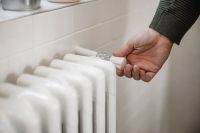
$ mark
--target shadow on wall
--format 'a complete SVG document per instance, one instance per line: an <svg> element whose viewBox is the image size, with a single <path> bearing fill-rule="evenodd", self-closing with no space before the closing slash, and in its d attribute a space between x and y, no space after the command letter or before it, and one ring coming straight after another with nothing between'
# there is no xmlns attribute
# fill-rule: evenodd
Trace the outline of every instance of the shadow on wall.
<svg viewBox="0 0 200 133"><path fill-rule="evenodd" d="M16 83L17 79L19 75L15 73L9 73L8 76L7 76L5 81L11 83ZM23 71L23 73L32 74L33 74L34 68L33 66L26 66ZM41 59L40 63L37 65L42 66L48 66L50 64L50 60L46 59ZM51 59L62 59L63 55L59 54L61 53L56 53L54 57Z"/></svg>
<svg viewBox="0 0 200 133"><path fill-rule="evenodd" d="M168 95L169 103L169 109L170 107L169 114L169 125L170 133L199 133L200 131L200 125L199 127L200 121L200 35L200 19L197 20L197 21L186 35L182 41L180 46L175 46L171 55L172 58L171 63L170 79L169 96Z"/></svg>
<svg viewBox="0 0 200 133"><path fill-rule="evenodd" d="M86 27L69 35L69 40L73 40L74 43L75 41L78 45L93 49L98 48L113 42L119 38L122 38L126 32L126 21L125 17L126 17L125 13L127 8L127 3L121 0L101 0L99 1L93 2L86 4L77 6L76 9L80 8L80 12L81 10L85 11L85 15L84 13L79 16L84 17L84 21L82 18L83 23L87 25ZM19 59L19 65L21 62L20 69L20 73L19 72L19 71L15 69L12 73L8 73L5 81L9 82L14 83L19 75L20 74L23 73L27 73L31 74L36 66L39 65L48 65L51 60L55 58L62 58L64 54L69 52L72 51L72 46L70 46L74 44L69 44L68 39L64 39L60 41L63 43L61 44L66 44L66 49L62 50L63 51L60 50L62 54L61 55L57 49L58 48L53 49L53 48L49 50L50 52L48 53L48 48L41 49L36 53L39 55L38 58L34 58L34 63L30 63L30 59L26 61L20 61L24 59ZM96 17L96 15L94 15L94 8L97 13L99 17ZM33 50L31 48L30 53L34 51L34 47ZM78 18L79 14L73 14L77 16ZM48 27L51 28L56 29L56 27ZM89 20L93 20L91 22L87 21ZM40 55L45 55L46 57L42 56ZM52 58L53 54L55 56ZM26 65L29 63L31 65ZM94 7L92 6L96 6L96 8ZM66 34L66 38L68 37ZM39 38L43 38L42 36ZM54 40L56 44L56 40ZM104 8L101 7L103 6ZM99 19L97 20L94 19ZM56 45L54 46L57 47ZM16 73L14 72L17 71Z"/></svg>

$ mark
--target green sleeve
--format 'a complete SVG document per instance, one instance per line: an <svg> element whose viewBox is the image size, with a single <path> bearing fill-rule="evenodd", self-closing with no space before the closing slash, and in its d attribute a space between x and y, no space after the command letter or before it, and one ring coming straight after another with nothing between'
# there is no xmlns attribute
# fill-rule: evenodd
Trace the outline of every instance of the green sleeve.
<svg viewBox="0 0 200 133"><path fill-rule="evenodd" d="M173 43L179 44L182 38L186 32L187 32L197 19L199 15L200 11L200 0L160 0L160 2L154 17L149 27L155 30L161 34L167 37Z"/></svg>

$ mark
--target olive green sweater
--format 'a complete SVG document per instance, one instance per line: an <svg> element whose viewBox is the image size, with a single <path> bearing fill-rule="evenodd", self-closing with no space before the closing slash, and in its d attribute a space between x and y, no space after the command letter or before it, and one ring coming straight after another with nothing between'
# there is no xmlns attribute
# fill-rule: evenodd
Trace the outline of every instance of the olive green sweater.
<svg viewBox="0 0 200 133"><path fill-rule="evenodd" d="M167 37L173 43L179 44L182 38L186 32L187 32L197 19L200 13L200 0L160 0L160 2L158 8L152 21L149 27L155 30L161 34Z"/></svg>

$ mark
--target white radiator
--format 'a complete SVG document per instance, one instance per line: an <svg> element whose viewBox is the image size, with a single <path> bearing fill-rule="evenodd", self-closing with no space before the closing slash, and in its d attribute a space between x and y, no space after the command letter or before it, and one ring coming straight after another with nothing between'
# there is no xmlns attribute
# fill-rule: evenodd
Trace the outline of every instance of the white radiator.
<svg viewBox="0 0 200 133"><path fill-rule="evenodd" d="M116 83L115 66L111 62L102 60L101 59L88 57L72 54L66 54L63 60L54 59L49 66L39 66L35 69L33 74L23 74L18 77L16 85L7 83L0 84L0 133L116 133Z"/></svg>

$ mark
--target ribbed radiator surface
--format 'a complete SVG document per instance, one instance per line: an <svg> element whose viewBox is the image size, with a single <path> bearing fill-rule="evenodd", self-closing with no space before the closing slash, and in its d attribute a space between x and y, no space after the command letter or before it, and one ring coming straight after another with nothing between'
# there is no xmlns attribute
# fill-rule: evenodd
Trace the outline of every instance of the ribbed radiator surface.
<svg viewBox="0 0 200 133"><path fill-rule="evenodd" d="M18 77L16 84L4 83L0 83L0 133L116 133L116 82L115 67L111 62L89 57L72 54L68 54L61 60L56 59L52 60L49 66L37 66L32 74L23 74Z"/></svg>

